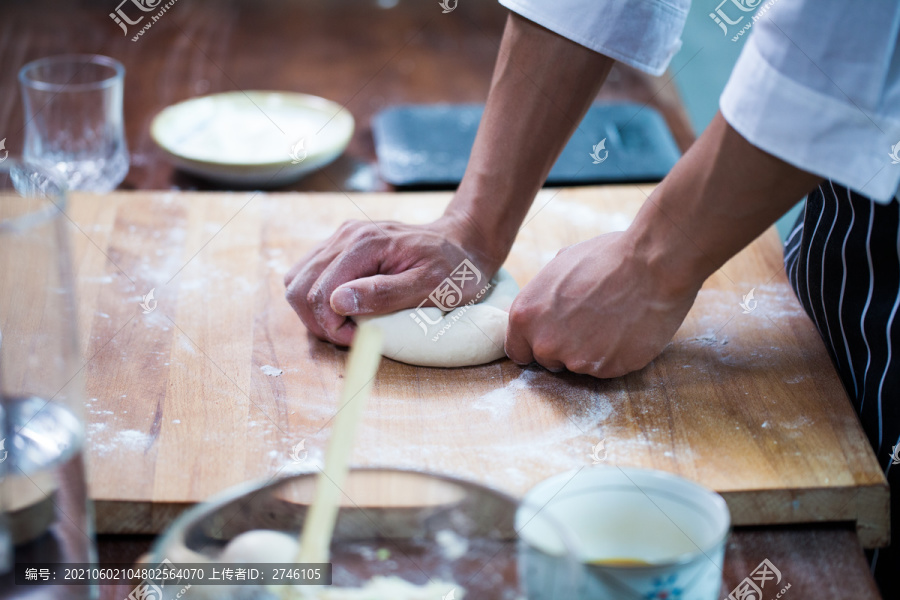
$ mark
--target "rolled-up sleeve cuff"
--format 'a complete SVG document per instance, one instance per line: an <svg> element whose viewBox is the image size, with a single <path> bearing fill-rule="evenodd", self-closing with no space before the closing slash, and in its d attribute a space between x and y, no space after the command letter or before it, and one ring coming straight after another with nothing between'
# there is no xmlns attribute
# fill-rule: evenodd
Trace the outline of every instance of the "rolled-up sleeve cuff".
<svg viewBox="0 0 900 600"><path fill-rule="evenodd" d="M513 12L585 47L653 75L661 75L681 46L681 35L687 15L687 6L659 0L548 0L500 0L501 4Z"/></svg>
<svg viewBox="0 0 900 600"><path fill-rule="evenodd" d="M898 124L889 122L882 117L869 116L849 101L845 102L822 94L784 75L770 65L759 52L751 37L747 42L720 99L720 110L726 121L751 144L799 168L841 184L878 202L887 203L896 195L900 184L900 165L890 164L891 137L898 134Z"/></svg>

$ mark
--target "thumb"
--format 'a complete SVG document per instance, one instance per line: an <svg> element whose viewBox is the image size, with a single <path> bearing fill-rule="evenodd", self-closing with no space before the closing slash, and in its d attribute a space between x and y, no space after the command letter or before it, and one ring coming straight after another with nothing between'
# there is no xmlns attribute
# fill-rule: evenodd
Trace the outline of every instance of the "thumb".
<svg viewBox="0 0 900 600"><path fill-rule="evenodd" d="M385 314L417 306L428 296L434 286L426 283L421 269L415 269L392 275L376 275L355 280L344 284L335 289L330 298L330 304L333 311L342 316L377 314Z"/></svg>

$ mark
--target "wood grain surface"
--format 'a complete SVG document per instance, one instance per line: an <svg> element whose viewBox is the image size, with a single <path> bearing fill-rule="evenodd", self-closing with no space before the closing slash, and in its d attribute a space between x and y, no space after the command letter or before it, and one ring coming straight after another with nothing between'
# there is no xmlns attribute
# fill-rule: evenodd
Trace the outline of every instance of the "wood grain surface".
<svg viewBox="0 0 900 600"><path fill-rule="evenodd" d="M133 158L123 189L219 190L228 188L176 171L150 138L149 127L154 116L168 105L196 96L235 90L276 90L308 93L323 96L346 106L356 119L356 130L346 153L329 167L282 189L326 191L348 190L367 191L391 189L377 173L370 121L379 110L401 103L485 102L507 11L494 0L461 2L451 14L443 14L437 0L402 0L394 3L371 0L198 0L178 1L134 43L109 17L121 0L4 0L0 5L0 90L0 137L12 155L22 152L24 117L16 76L18 69L30 60L61 53L98 53L118 59L126 68L124 111L127 141ZM655 78L617 63L597 99L636 102L660 110L683 152L695 138L670 74Z"/></svg>
<svg viewBox="0 0 900 600"><path fill-rule="evenodd" d="M158 532L184 507L238 482L314 468L320 462L341 386L346 351L311 338L283 298L283 274L297 259L346 219L365 218L425 222L439 215L450 194L199 194L138 192L104 196L74 195L69 213L78 230L73 233L75 264L80 286L80 317L88 399L90 478L100 532ZM861 542L868 547L888 542L888 488L821 342L785 281L776 232L769 231L710 278L676 338L663 355L639 373L608 381L517 366L505 360L474 368L429 370L383 359L353 458L354 464L419 468L466 477L517 495L559 471L592 467L591 448L604 439L605 463L658 468L696 480L724 494L736 525L836 521L856 521ZM651 189L647 186L606 187L541 191L505 266L522 286L564 246L626 226ZM145 315L139 302L153 288L158 306ZM753 288L757 307L746 315L738 303ZM305 460L295 464L290 452L304 440ZM261 368L268 365L284 370L281 376L267 376Z"/></svg>

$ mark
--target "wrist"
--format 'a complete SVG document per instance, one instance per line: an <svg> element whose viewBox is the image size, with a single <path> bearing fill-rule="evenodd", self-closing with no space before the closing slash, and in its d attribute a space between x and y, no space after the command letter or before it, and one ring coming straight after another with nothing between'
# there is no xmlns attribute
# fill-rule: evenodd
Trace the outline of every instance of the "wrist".
<svg viewBox="0 0 900 600"><path fill-rule="evenodd" d="M447 239L461 247L469 258L484 271L493 274L502 266L510 250L512 243L503 236L491 230L490 226L479 222L478 218L462 210L452 210L448 209L444 215L438 219L435 223L443 232Z"/></svg>
<svg viewBox="0 0 900 600"><path fill-rule="evenodd" d="M705 281L719 266L683 231L651 202L647 202L625 234L632 255L656 283L665 298L680 298L696 294Z"/></svg>

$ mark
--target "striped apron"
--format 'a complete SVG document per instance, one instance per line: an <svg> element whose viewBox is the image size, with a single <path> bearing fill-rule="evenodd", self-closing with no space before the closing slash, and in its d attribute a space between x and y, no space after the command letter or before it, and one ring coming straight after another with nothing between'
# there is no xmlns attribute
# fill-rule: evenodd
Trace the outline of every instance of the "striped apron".
<svg viewBox="0 0 900 600"><path fill-rule="evenodd" d="M808 196L805 209L785 243L785 268L795 293L806 312L816 325L891 487L892 546L870 553L873 571L885 598L900 598L900 463L900 459L900 331L900 204L896 198L889 204L880 204L832 182L825 182Z"/></svg>

